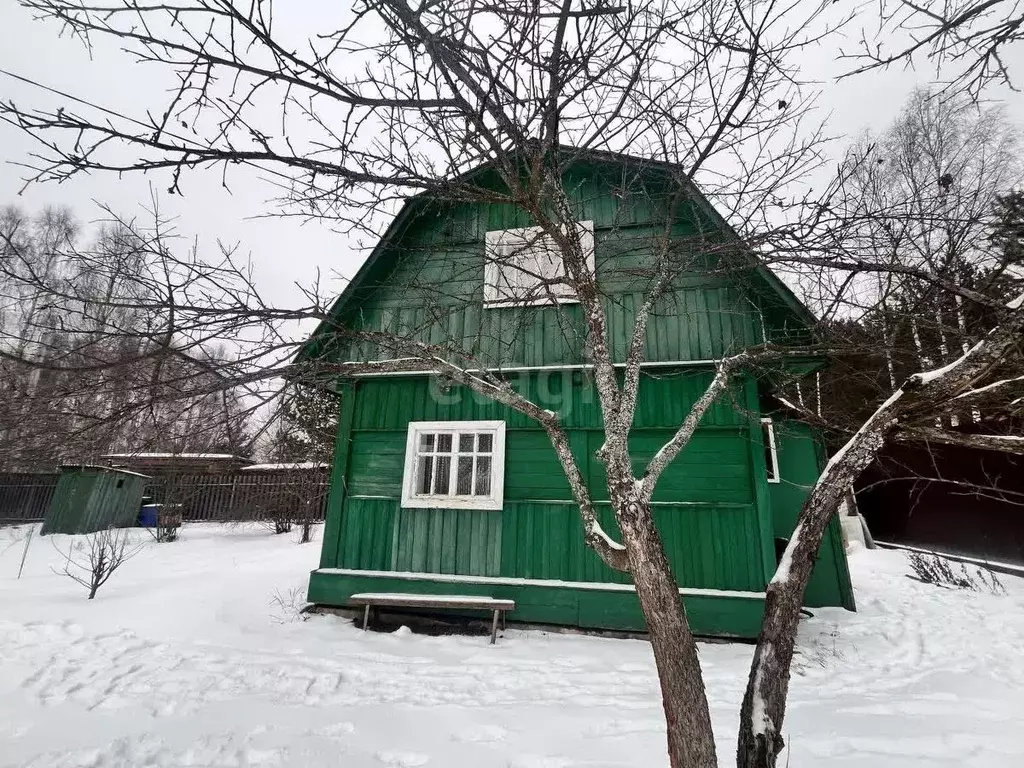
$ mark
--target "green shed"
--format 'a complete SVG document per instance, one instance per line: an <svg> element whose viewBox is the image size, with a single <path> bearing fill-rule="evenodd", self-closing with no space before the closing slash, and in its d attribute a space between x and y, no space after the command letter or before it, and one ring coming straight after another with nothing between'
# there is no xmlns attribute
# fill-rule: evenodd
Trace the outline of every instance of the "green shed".
<svg viewBox="0 0 1024 768"><path fill-rule="evenodd" d="M88 465L70 465L60 467L60 476L48 511L41 530L42 534L58 533L75 534L88 533L111 527L130 527L136 523L148 476L133 472L109 467Z"/></svg>

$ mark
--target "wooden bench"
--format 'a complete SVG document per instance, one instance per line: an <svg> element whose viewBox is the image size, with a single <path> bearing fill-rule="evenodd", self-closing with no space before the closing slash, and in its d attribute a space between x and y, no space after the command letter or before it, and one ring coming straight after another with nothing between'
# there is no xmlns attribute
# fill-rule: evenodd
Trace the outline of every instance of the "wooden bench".
<svg viewBox="0 0 1024 768"><path fill-rule="evenodd" d="M500 599L484 596L460 595L434 595L391 593L360 593L352 595L348 600L351 604L364 606L363 630L367 630L371 606L382 606L417 608L489 610L493 612L491 644L496 642L499 615L515 609L515 601L506 599Z"/></svg>

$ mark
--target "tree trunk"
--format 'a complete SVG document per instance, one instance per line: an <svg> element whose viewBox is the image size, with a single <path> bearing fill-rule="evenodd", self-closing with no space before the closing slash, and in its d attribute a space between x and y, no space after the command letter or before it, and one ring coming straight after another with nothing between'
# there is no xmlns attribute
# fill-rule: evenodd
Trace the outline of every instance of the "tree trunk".
<svg viewBox="0 0 1024 768"><path fill-rule="evenodd" d="M790 671L803 595L812 572L827 527L852 482L874 458L884 443L886 433L893 426L884 407L868 423L829 463L804 505L798 522L775 575L767 587L763 620L741 709L737 751L737 768L774 768L784 743L781 733L785 712Z"/></svg>
<svg viewBox="0 0 1024 768"><path fill-rule="evenodd" d="M675 578L668 561L649 506L630 493L621 505L616 505L617 516L627 549L631 573L646 621L658 672L667 727L668 752L672 768L716 768L717 762L714 738L696 644L687 622Z"/></svg>
<svg viewBox="0 0 1024 768"><path fill-rule="evenodd" d="M804 504L795 529L776 572L766 590L764 616L743 701L737 747L737 768L773 768L783 745L781 734L800 607L818 550L828 524L846 490L875 457L891 431L901 424L926 419L998 367L1024 334L1024 293L1005 305L1011 314L953 363L938 370L915 374L881 406L830 460Z"/></svg>

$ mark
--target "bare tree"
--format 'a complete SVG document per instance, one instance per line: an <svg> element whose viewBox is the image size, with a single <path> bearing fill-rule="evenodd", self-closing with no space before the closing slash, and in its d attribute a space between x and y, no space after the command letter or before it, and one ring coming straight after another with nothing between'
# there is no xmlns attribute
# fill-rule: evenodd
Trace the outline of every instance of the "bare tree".
<svg viewBox="0 0 1024 768"><path fill-rule="evenodd" d="M879 5L879 30L865 31L858 50L846 55L857 63L852 75L895 65L912 66L917 62L922 62L935 69L937 75L945 77L956 90L964 90L976 99L992 81L1014 86L1013 76L1006 58L1009 51L1024 39L1024 8L1015 0L884 0Z"/></svg>
<svg viewBox="0 0 1024 768"><path fill-rule="evenodd" d="M839 343L847 347L855 335L866 353L841 359L822 375L822 391L825 422L855 431L877 402L888 397L907 376L921 369L944 365L963 353L992 327L992 317L987 307L928 278L939 274L956 286L993 299L1010 300L1016 289L1013 277L1018 261L997 241L1000 212L1005 194L1024 178L1019 131L999 108L980 109L963 97L939 97L933 88L913 91L899 117L882 135L862 137L848 152L847 165L852 170L842 192L833 201L845 217L844 236L832 245L850 258L880 267L874 271L839 270L829 280L820 269L791 273ZM944 415L953 427L981 420L981 412L967 403L960 411Z"/></svg>
<svg viewBox="0 0 1024 768"><path fill-rule="evenodd" d="M461 203L502 205L530 224L565 267L555 273L518 266L533 293L512 302L517 319L506 329L480 329L489 344L448 330L453 307L472 302L452 279L449 294L413 274L406 278L409 295L428 299L424 316L335 325L315 290L306 308L282 310L263 302L247 274L229 258L210 264L151 247L150 258L174 276L154 310L174 309L172 332L191 340L246 339L245 349L220 368L234 385L248 385L277 376L344 376L386 371L427 371L526 415L545 429L577 503L587 544L611 567L631 574L643 610L660 679L671 766L716 766L715 746L697 650L652 513L651 498L662 474L687 446L705 413L754 367L826 349L779 333L726 349L671 439L636 473L628 445L646 353L647 325L691 273L747 275L756 260L810 270L841 288L849 276L905 274L987 309L994 319L986 334L945 367L915 373L870 414L827 466L806 504L767 594L763 624L741 712L737 765L773 766L782 747L781 732L800 605L826 527L851 482L895 433L930 428L936 416L985 392L1016 398L1016 387L991 378L997 367L1019 358L1024 298L1007 299L965 286L928 263L904 263L858 253L855 223L905 215L844 194L852 168L816 199L799 193L799 182L819 163L820 132L808 125L811 100L792 61L801 51L829 34L822 8L707 0L644 6L550 2L409 4L400 0L367 1L342 19L324 20L319 36L299 46L278 36L268 5L199 0L181 7L110 0L86 6L67 0L27 0L24 4L86 42L109 36L145 61L175 73L180 87L153 115L98 114L80 102L52 112L0 104L0 116L34 135L45 149L30 162L32 181L62 180L87 171L167 171L172 192L182 192L190 168L250 165L280 176L288 212L374 235L397 201L421 192L441 217ZM566 344L580 350L597 392L606 440L596 456L605 467L608 494L623 540L617 543L599 525L589 489L559 416L516 390L502 373L523 343L529 308L539 297L553 302ZM625 194L659 200L659 227L624 246L650 253L643 269L599 278L588 251L569 170L579 161L629 148L639 170L657 170L661 188L642 189L642 172L621 180ZM328 322L328 343L352 356L324 355L306 366L289 365L282 323L307 318ZM626 348L611 349L609 325L617 294L607 286L617 278L639 293ZM694 193L695 181L733 223L740 237L721 237L723 223ZM681 234L674 225L685 217L699 230ZM557 300L569 291L578 303L578 313ZM515 253L492 257L508 268Z"/></svg>
<svg viewBox="0 0 1024 768"><path fill-rule="evenodd" d="M141 545L133 538L132 529L116 528L107 528L88 535L85 542L78 541L71 544L67 550L61 553L66 561L59 573L68 577L88 590L88 599L94 599L97 592L123 564L141 551Z"/></svg>
<svg viewBox="0 0 1024 768"><path fill-rule="evenodd" d="M150 252L154 241L144 239L141 229L115 219L102 225L90 246L79 246L80 230L67 211L47 211L32 218L10 207L0 219L0 366L6 385L0 393L0 464L9 469L49 467L62 460L94 459L104 453L161 450L234 449L246 441L244 408L237 392L220 380L219 367L225 341L198 344L173 327L173 265ZM182 389L195 390L204 381L210 392L181 398Z"/></svg>
<svg viewBox="0 0 1024 768"><path fill-rule="evenodd" d="M327 465L314 462L297 463L293 464L285 470L284 484L280 492L283 505L289 512L290 520L299 527L299 536L298 543L302 544L311 542L314 525L323 521L324 501L328 490L327 479Z"/></svg>

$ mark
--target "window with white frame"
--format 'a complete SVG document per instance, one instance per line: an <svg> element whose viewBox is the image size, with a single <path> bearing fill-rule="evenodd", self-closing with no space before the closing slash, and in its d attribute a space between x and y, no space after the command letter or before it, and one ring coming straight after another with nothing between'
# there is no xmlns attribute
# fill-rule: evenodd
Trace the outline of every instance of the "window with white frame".
<svg viewBox="0 0 1024 768"><path fill-rule="evenodd" d="M566 272L560 251L539 226L514 229L491 231L486 234L484 299L488 307L500 307L576 301L575 293L570 286L560 283L552 284L548 282L565 276ZM582 248L590 269L594 270L594 238L592 221L579 222Z"/></svg>
<svg viewBox="0 0 1024 768"><path fill-rule="evenodd" d="M777 447L773 422L771 418L762 418L761 421L765 461L768 483L780 483Z"/></svg>
<svg viewBox="0 0 1024 768"><path fill-rule="evenodd" d="M450 421L446 422L413 422L409 424L403 483L402 506L477 509L501 509L503 501L505 423L501 421Z"/></svg>

